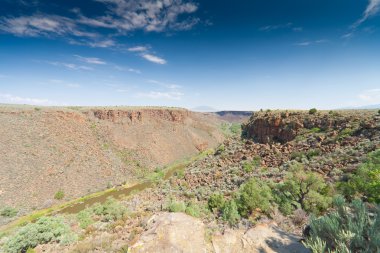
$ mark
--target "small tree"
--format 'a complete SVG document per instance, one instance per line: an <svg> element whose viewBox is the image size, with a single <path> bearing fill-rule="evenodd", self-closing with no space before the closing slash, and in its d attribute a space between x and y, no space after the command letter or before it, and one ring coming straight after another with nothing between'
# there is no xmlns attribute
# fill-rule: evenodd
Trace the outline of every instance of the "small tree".
<svg viewBox="0 0 380 253"><path fill-rule="evenodd" d="M321 176L313 172L305 171L302 164L295 162L290 167L289 171L286 176L283 183L277 185L276 193L280 196L276 201L281 205L285 205L288 210L291 207L290 211L300 208L310 213L319 213L327 209L331 202L331 198L327 196L328 194L328 187Z"/></svg>
<svg viewBox="0 0 380 253"><path fill-rule="evenodd" d="M245 217L249 216L255 209L259 209L264 212L268 212L271 207L270 201L273 199L270 187L263 181L260 181L254 178L252 178L247 182L240 187L237 200L240 214Z"/></svg>
<svg viewBox="0 0 380 253"><path fill-rule="evenodd" d="M309 114L311 114L312 115L317 113L317 109L315 108L313 108L309 110Z"/></svg>

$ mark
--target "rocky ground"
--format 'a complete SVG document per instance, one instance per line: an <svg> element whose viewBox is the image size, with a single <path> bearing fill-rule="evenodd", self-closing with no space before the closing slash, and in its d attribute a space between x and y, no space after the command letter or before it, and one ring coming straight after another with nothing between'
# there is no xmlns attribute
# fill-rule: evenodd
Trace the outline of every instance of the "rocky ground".
<svg viewBox="0 0 380 253"><path fill-rule="evenodd" d="M127 182L133 182L144 177L155 169L187 157L192 156L205 149L214 147L224 138L219 128L219 121L215 118L181 109L171 108L82 108L78 107L66 108L44 108L20 106L1 106L0 111L0 209L11 207L17 209L19 216L35 209L44 208ZM0 225L10 220L0 216ZM55 195L59 192L63 193L61 197Z"/></svg>

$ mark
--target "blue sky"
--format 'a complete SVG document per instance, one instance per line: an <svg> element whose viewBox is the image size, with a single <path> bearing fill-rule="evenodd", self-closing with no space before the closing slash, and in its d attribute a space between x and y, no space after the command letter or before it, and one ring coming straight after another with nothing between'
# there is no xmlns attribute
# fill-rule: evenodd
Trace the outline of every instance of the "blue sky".
<svg viewBox="0 0 380 253"><path fill-rule="evenodd" d="M380 0L241 0L231 1L193 0L85 0L81 1L67 0L0 0L0 103L9 103L45 105L149 105L187 107L208 106L221 110L256 110L262 108L278 108L305 109L313 107L324 109L380 104Z"/></svg>

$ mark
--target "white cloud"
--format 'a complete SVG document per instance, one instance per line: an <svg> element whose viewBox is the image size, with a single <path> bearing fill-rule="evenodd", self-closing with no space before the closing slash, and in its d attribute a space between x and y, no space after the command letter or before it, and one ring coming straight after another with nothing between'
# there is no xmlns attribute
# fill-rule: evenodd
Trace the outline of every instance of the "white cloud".
<svg viewBox="0 0 380 253"><path fill-rule="evenodd" d="M72 63L56 62L48 61L45 63L47 63L54 66L61 66L71 70L85 70L90 71L94 69L92 68L87 66L74 64Z"/></svg>
<svg viewBox="0 0 380 253"><path fill-rule="evenodd" d="M135 52L143 52L148 50L148 48L144 46L137 46L129 48L128 47L128 51Z"/></svg>
<svg viewBox="0 0 380 253"><path fill-rule="evenodd" d="M368 103L373 103L371 104L377 103L375 104L380 103L380 89L369 89L371 90L366 90L361 93L358 95L359 99Z"/></svg>
<svg viewBox="0 0 380 253"><path fill-rule="evenodd" d="M184 94L182 92L176 91L163 92L157 91L151 91L147 93L139 93L135 96L140 97L144 97L154 99L162 99L177 100L181 100Z"/></svg>
<svg viewBox="0 0 380 253"><path fill-rule="evenodd" d="M159 57L152 54L146 53L145 53L141 55L143 58L149 61L157 64L161 64L162 65L167 63L168 62L164 59Z"/></svg>
<svg viewBox="0 0 380 253"><path fill-rule="evenodd" d="M76 57L81 61L85 62L89 64L93 64L104 65L107 63L99 58L91 57L85 57L77 55L73 55Z"/></svg>
<svg viewBox="0 0 380 253"><path fill-rule="evenodd" d="M56 103L47 99L33 98L23 97L17 96L11 95L13 94L0 93L0 101L3 103L21 104L38 105L52 105L56 104Z"/></svg>
<svg viewBox="0 0 380 253"><path fill-rule="evenodd" d="M124 67L116 65L114 66L115 68L116 69L120 71L125 71L132 72L137 74L141 74L141 71L137 69L126 67Z"/></svg>
<svg viewBox="0 0 380 253"><path fill-rule="evenodd" d="M380 8L380 0L369 0L369 2L363 14L361 19L360 19L355 23L354 23L353 27L354 29L364 22L369 18L375 15L379 12Z"/></svg>

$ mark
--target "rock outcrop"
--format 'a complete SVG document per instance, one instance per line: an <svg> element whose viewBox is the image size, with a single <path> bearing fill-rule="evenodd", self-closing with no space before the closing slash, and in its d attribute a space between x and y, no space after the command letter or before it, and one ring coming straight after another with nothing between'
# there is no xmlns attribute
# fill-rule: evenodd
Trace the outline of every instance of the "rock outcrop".
<svg viewBox="0 0 380 253"><path fill-rule="evenodd" d="M366 128L379 129L376 125L376 116L374 117L374 113L370 111L360 111L360 114L350 111L328 112L324 111L313 114L310 114L306 111L275 111L271 112L254 112L248 123L243 124L243 131L248 139L250 138L260 143L284 143L293 140L301 131L305 129L309 130L318 128L322 131L329 131L333 130L338 132L344 129L351 129L357 125L364 124Z"/></svg>

